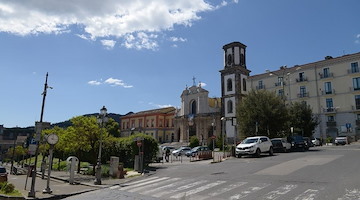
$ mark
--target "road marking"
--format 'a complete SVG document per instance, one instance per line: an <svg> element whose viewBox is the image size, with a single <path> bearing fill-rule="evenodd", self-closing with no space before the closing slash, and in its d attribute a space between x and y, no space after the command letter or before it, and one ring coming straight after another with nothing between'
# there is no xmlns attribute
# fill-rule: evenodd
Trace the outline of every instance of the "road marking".
<svg viewBox="0 0 360 200"><path fill-rule="evenodd" d="M201 181L197 181L193 183L188 184L172 190L161 192L154 195L152 196L157 197L161 197L161 196L169 194L178 192L184 190L189 189L201 184L208 182L207 180L199 180Z"/></svg>
<svg viewBox="0 0 360 200"><path fill-rule="evenodd" d="M269 192L269 193L264 196L264 199L269 199L271 200L279 198L280 196L285 194L289 192L297 187L297 185L293 185L289 184L291 185L285 185L281 187L277 188L277 190Z"/></svg>
<svg viewBox="0 0 360 200"><path fill-rule="evenodd" d="M197 188L189 191L180 193L172 196L169 198L174 198L178 199L179 198L183 198L181 197L185 198L187 197L203 191L211 188L224 183L227 181L215 181L217 182L210 183L208 184Z"/></svg>
<svg viewBox="0 0 360 200"><path fill-rule="evenodd" d="M351 190L346 189L346 194L342 197L337 199L340 200L351 200L360 199L360 191L359 189L355 189Z"/></svg>
<svg viewBox="0 0 360 200"><path fill-rule="evenodd" d="M330 156L324 155L320 155L322 156L307 156L305 157L292 160L270 167L257 172L257 173L254 174L261 175L287 175L304 167L312 165L323 165L335 160L339 158L344 155L328 155Z"/></svg>
<svg viewBox="0 0 360 200"><path fill-rule="evenodd" d="M314 200L319 191L317 190L309 189L307 190L303 193L296 197L294 200Z"/></svg>
<svg viewBox="0 0 360 200"><path fill-rule="evenodd" d="M119 185L114 185L116 186L111 186L110 189L116 189L120 187Z"/></svg>
<svg viewBox="0 0 360 200"><path fill-rule="evenodd" d="M140 192L140 194L144 194L144 195L146 194L155 193L159 191L167 190L167 189L175 187L179 185L188 184L190 182L195 181L192 179L186 179L188 180L184 180L177 182L176 182L169 184L159 187L158 187L154 189L142 192Z"/></svg>
<svg viewBox="0 0 360 200"><path fill-rule="evenodd" d="M196 200L202 200L206 199L210 197L214 197L227 192L244 185L248 183L246 182L239 182L237 183L231 184L224 188L220 188L213 192L206 195L201 196L196 198Z"/></svg>
<svg viewBox="0 0 360 200"><path fill-rule="evenodd" d="M126 190L131 189L137 187L138 187L149 184L157 182L164 180L169 179L169 177L164 177L160 178L148 181L142 182L138 184L134 184L129 186L120 188L120 190Z"/></svg>
<svg viewBox="0 0 360 200"><path fill-rule="evenodd" d="M123 186L128 186L143 182L150 180L151 180L159 178L160 177L155 177L157 176L153 177L152 177L140 180L136 181L123 184Z"/></svg>
<svg viewBox="0 0 360 200"><path fill-rule="evenodd" d="M258 191L264 188L269 186L271 184L264 183L260 183L255 186L246 188L246 189L239 194L234 195L229 198L231 200L241 199L246 197L250 194Z"/></svg>
<svg viewBox="0 0 360 200"><path fill-rule="evenodd" d="M163 185L168 183L169 182L175 182L181 179L182 178L173 178L159 182L150 184L146 186L138 187L137 187L133 189L127 190L129 192L136 192L142 190L147 190L149 188L155 188L159 186L159 185Z"/></svg>

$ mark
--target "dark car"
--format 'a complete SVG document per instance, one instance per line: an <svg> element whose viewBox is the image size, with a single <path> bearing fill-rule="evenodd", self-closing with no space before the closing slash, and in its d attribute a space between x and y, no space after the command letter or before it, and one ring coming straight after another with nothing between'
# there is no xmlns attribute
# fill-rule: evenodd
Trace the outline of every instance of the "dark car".
<svg viewBox="0 0 360 200"><path fill-rule="evenodd" d="M8 174L5 167L1 166L0 167L0 182L7 182L8 178Z"/></svg>
<svg viewBox="0 0 360 200"><path fill-rule="evenodd" d="M288 137L287 138L288 142L291 143L291 147L292 151L294 151L299 150L304 151L306 150L306 146L304 138L301 136L290 136Z"/></svg>
<svg viewBox="0 0 360 200"><path fill-rule="evenodd" d="M184 154L188 157L192 156L193 157L202 152L211 152L211 151L208 147L204 146L199 146L192 148L192 149Z"/></svg>

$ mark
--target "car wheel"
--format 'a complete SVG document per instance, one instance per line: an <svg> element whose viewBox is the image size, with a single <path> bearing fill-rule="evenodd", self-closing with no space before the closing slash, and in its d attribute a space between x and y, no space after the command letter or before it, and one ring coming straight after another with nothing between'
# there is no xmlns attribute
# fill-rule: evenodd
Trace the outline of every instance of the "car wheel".
<svg viewBox="0 0 360 200"><path fill-rule="evenodd" d="M271 156L273 156L274 155L273 148L274 147L270 147L269 154Z"/></svg>
<svg viewBox="0 0 360 200"><path fill-rule="evenodd" d="M261 153L260 149L257 149L255 155L256 157L260 157Z"/></svg>

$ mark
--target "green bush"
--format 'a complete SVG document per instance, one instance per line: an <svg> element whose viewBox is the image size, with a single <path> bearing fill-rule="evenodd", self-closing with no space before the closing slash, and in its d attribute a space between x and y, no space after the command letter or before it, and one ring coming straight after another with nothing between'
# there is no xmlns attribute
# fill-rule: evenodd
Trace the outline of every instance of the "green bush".
<svg viewBox="0 0 360 200"><path fill-rule="evenodd" d="M13 184L9 183L7 184L4 186L3 186L1 190L2 190L5 194L14 192L15 186Z"/></svg>
<svg viewBox="0 0 360 200"><path fill-rule="evenodd" d="M6 186L7 182L0 182L0 189L1 191L3 187Z"/></svg>
<svg viewBox="0 0 360 200"><path fill-rule="evenodd" d="M199 146L199 139L195 136L191 136L190 138L190 142L189 146L192 148L198 146Z"/></svg>
<svg viewBox="0 0 360 200"><path fill-rule="evenodd" d="M332 143L333 142L333 138L331 137L327 137L326 139L326 143Z"/></svg>

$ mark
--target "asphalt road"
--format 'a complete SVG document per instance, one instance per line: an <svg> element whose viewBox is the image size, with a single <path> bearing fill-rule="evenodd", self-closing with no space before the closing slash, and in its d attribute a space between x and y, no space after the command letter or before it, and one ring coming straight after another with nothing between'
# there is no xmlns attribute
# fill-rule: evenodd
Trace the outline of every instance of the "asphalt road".
<svg viewBox="0 0 360 200"><path fill-rule="evenodd" d="M360 155L360 143L343 146L337 146L315 147L306 152L277 153L273 156L264 155L260 158L245 157L241 158L232 158L220 163L211 164L207 161L164 164L157 165L158 169L141 178L129 183L87 193L67 198L68 200L97 199L101 200L116 199L134 200L167 199L192 199L196 200L209 199L213 200L228 199L282 199L287 200L291 199L298 200L351 200L360 199Z"/></svg>

